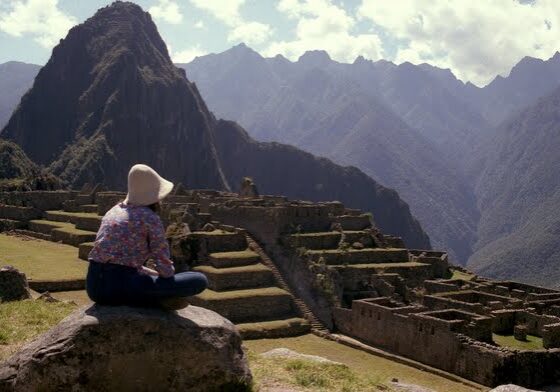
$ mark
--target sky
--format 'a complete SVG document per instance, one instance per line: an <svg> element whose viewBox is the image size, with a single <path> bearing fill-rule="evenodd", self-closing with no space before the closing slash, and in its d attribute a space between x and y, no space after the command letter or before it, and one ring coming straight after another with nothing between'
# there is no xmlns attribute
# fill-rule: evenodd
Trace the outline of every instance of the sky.
<svg viewBox="0 0 560 392"><path fill-rule="evenodd" d="M526 55L547 60L560 48L560 0L135 0L138 4L151 14L169 48L172 59L176 62L189 62L196 56L224 51L242 42L267 58L280 54L295 62L306 50L326 50L332 59L341 62L352 63L358 55L373 60L385 59L398 64L407 61L416 64L425 62L443 68L449 68L460 80L482 86L488 83L498 75L506 76L514 65ZM97 9L113 2L108 0L0 0L0 63L13 60L39 64L46 63L56 43L65 36L69 28L93 15Z"/></svg>

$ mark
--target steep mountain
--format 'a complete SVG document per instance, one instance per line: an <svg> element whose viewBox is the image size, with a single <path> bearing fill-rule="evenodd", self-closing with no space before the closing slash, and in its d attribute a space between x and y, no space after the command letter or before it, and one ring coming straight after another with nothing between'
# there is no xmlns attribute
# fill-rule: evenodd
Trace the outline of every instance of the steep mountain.
<svg viewBox="0 0 560 392"><path fill-rule="evenodd" d="M37 65L13 61L0 64L0 129L6 124L12 113L18 104L22 96L31 86L35 77L41 67Z"/></svg>
<svg viewBox="0 0 560 392"><path fill-rule="evenodd" d="M560 231L560 178L558 174L558 153L560 146L560 88L504 123L496 133L486 167L477 186L477 192L481 214L477 251L469 260L469 266L479 272L489 276L516 279L539 284L560 286L560 249L558 242Z"/></svg>
<svg viewBox="0 0 560 392"><path fill-rule="evenodd" d="M320 159L289 146L255 142L235 123L216 120L200 96L196 86L187 79L185 72L172 64L166 47L149 15L134 3L116 2L110 6L100 9L91 19L73 28L54 50L51 58L38 74L31 90L22 98L21 103L2 132L2 136L16 142L36 162L46 165L74 188L86 182L103 182L112 188L125 188L127 171L133 163L145 162L172 180L193 188L229 189L241 182L243 176L253 176L262 192L284 194L293 198L320 200L338 199L350 207L362 208L373 212L377 223L384 231L402 236L411 247L430 248L430 240L396 192L381 186L357 169L340 167L325 159ZM236 80L238 87L251 82L252 78ZM253 77L267 78L266 74L259 75L255 70ZM232 92L229 99L242 99Z"/></svg>
<svg viewBox="0 0 560 392"><path fill-rule="evenodd" d="M24 95L19 106L2 132L2 137L16 141L36 163L50 166L53 172L72 185L87 182L102 181L111 187L121 186L129 168L133 163L149 161L162 171L191 187L225 187L227 183L223 175L213 146L209 115L196 89L170 61L166 47L149 15L133 4L116 2L113 6L100 9L95 16L70 30L66 38L54 48L51 58L38 74L31 90Z"/></svg>
<svg viewBox="0 0 560 392"><path fill-rule="evenodd" d="M499 124L510 116L532 104L539 98L549 94L560 85L560 53L556 52L554 56L547 60L543 60L526 56L514 66L507 77L498 76L489 84L483 88L478 88L470 83L464 93L464 99L477 109L490 124L495 126Z"/></svg>
<svg viewBox="0 0 560 392"><path fill-rule="evenodd" d="M456 156L452 160L434 140L443 139L448 146L453 146L460 137L444 137L442 130L436 132L432 121L423 122L423 128L435 130L428 137L424 131L410 127L412 113L405 122L392 108L396 107L402 112L414 112L405 107L425 107L415 111L418 117L424 109L424 118L429 117L425 94L410 96L420 83L426 91L430 90L429 83L436 84L435 80L421 70L423 80L415 84L401 79L416 78L415 74L406 76L406 69L384 61L374 63L361 59L352 64L341 64L331 60L325 51L308 51L294 64L280 56L267 60L246 46L241 44L223 53L200 57L184 67L200 89L203 96L221 117L234 119L244 125L252 136L260 140L280 141L332 159L341 164L356 166L385 185L396 189L411 207L414 214L428 232L434 246L448 250L454 260L465 263L476 240L476 225L478 217L474 195L461 169ZM442 94L444 101L455 102L453 96ZM239 83L240 80L249 80L255 75L253 83ZM389 96L395 98L392 105L387 104ZM432 113L439 104L432 103ZM452 110L449 103L443 110ZM466 153L467 148L456 148Z"/></svg>

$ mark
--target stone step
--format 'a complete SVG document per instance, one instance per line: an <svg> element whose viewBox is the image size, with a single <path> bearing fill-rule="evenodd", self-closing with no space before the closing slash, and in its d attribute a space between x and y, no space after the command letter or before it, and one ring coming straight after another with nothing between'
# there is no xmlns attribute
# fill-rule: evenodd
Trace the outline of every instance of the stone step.
<svg viewBox="0 0 560 392"><path fill-rule="evenodd" d="M60 241L63 243L77 247L82 243L87 242L91 242L95 240L96 236L95 232L77 229L74 227L69 228L65 227L63 228L57 228L53 229L51 234L53 241L57 242Z"/></svg>
<svg viewBox="0 0 560 392"><path fill-rule="evenodd" d="M0 221L0 232L20 229L24 229L27 225L27 223L23 221L1 218Z"/></svg>
<svg viewBox="0 0 560 392"><path fill-rule="evenodd" d="M102 217L94 213L78 212L56 211L45 211L45 218L48 220L62 222L68 222L73 223L76 227L78 229L89 231L97 231L101 223Z"/></svg>
<svg viewBox="0 0 560 392"><path fill-rule="evenodd" d="M43 234L52 235L52 230L60 228L76 228L72 223L56 221L53 221L45 219L41 219L39 220L33 220L29 221L28 226L30 231L32 231Z"/></svg>
<svg viewBox="0 0 560 392"><path fill-rule="evenodd" d="M27 221L40 218L42 214L40 210L32 207L26 207L10 205L0 204L0 218L5 219L17 220L22 221Z"/></svg>
<svg viewBox="0 0 560 392"><path fill-rule="evenodd" d="M95 242L86 242L79 244L78 249L79 247L79 258L83 260L88 260L88 256L92 249L93 249L94 243Z"/></svg>
<svg viewBox="0 0 560 392"><path fill-rule="evenodd" d="M16 232L16 233L27 236L43 240L51 241L52 239L51 235L29 230L19 229L14 231Z"/></svg>
<svg viewBox="0 0 560 392"><path fill-rule="evenodd" d="M343 215L334 217L333 222L341 224L343 230L347 230L354 231L363 230L372 226L370 216L366 214L359 215Z"/></svg>
<svg viewBox="0 0 560 392"><path fill-rule="evenodd" d="M96 237L96 233L91 231L76 229L72 223L47 220L43 219L44 220L33 220L29 222L29 230L40 233L50 235L52 241L58 242L60 241L66 244L78 247L80 243L94 241Z"/></svg>
<svg viewBox="0 0 560 392"><path fill-rule="evenodd" d="M284 319L251 323L245 323L237 324L236 327L240 333L243 339L256 339L289 337L302 335L310 332L311 326L309 322L302 318L290 318L288 319Z"/></svg>
<svg viewBox="0 0 560 392"><path fill-rule="evenodd" d="M86 205L82 205L78 206L78 212L91 213L95 213L97 216L98 206L97 204L84 204Z"/></svg>
<svg viewBox="0 0 560 392"><path fill-rule="evenodd" d="M235 323L243 323L283 319L295 316L295 314L292 304L292 296L286 291L276 287L269 287L265 288L251 289L218 292L208 289L198 295L190 298L193 305L200 306L213 310Z"/></svg>
<svg viewBox="0 0 560 392"><path fill-rule="evenodd" d="M385 263L401 263L409 261L408 249L382 248L365 248L363 249L354 249L342 250L338 249L330 250L310 250L306 252L315 262L322 258L326 264L331 265L358 264Z"/></svg>
<svg viewBox="0 0 560 392"><path fill-rule="evenodd" d="M330 249L334 249L338 248L342 236L340 232L336 231L331 231L327 232L319 232L295 234L289 235L290 245L296 248L302 247L311 250ZM366 231L360 230L358 231L344 231L345 242L350 244L357 242L364 241L365 243L369 242L368 246L372 246L373 242L370 235Z"/></svg>
<svg viewBox="0 0 560 392"><path fill-rule="evenodd" d="M244 266L255 264L260 261L260 256L252 250L247 249L242 251L228 252L220 252L210 253L208 260L206 263L216 268L226 268Z"/></svg>
<svg viewBox="0 0 560 392"><path fill-rule="evenodd" d="M210 232L200 231L196 231L189 234L189 238L193 238L203 243L209 253L218 252L228 252L245 250L247 247L247 243L245 237L242 233L231 232L227 232L223 230L208 231Z"/></svg>
<svg viewBox="0 0 560 392"><path fill-rule="evenodd" d="M220 291L236 289L244 289L264 287L268 287L274 284L274 278L271 270L263 264L258 263L251 265L227 268L217 268L210 266L199 266L194 268L194 270L205 274L209 281L209 288L215 291Z"/></svg>

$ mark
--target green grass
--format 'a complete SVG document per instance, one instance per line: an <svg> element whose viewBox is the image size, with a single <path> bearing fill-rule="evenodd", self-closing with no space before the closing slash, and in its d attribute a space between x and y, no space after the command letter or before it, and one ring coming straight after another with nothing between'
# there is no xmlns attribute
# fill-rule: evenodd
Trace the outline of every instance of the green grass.
<svg viewBox="0 0 560 392"><path fill-rule="evenodd" d="M245 258L259 257L257 253L249 249L241 251L223 252L218 252L210 253L210 257L215 259L222 258L226 259Z"/></svg>
<svg viewBox="0 0 560 392"><path fill-rule="evenodd" d="M378 391L382 383L374 377L357 374L347 366L342 364L319 363L307 360L284 358L264 358L249 352L250 366L254 377L256 390L265 390L271 385L285 387L294 386L299 391L330 391L334 392L367 391Z"/></svg>
<svg viewBox="0 0 560 392"><path fill-rule="evenodd" d="M429 264L414 262L396 262L394 263L380 263L358 264L350 264L346 265L340 264L335 264L329 265L330 269L334 267L339 268L341 267L351 269L363 269L382 268L386 269L387 268L416 268L425 267Z"/></svg>
<svg viewBox="0 0 560 392"><path fill-rule="evenodd" d="M457 270L453 270L453 273L450 279L458 279L466 281L468 281L472 280L475 276L474 274L467 273Z"/></svg>
<svg viewBox="0 0 560 392"><path fill-rule="evenodd" d="M277 287L266 287L268 288L247 289L227 291L219 292L207 289L197 296L199 299L207 301L212 301L228 299L233 299L251 297L281 296L289 295L286 291L281 289Z"/></svg>
<svg viewBox="0 0 560 392"><path fill-rule="evenodd" d="M72 305L64 303L49 303L39 300L26 300L0 303L0 361L6 358L14 352L22 345L37 335L46 331L73 311L76 307Z"/></svg>
<svg viewBox="0 0 560 392"><path fill-rule="evenodd" d="M47 280L80 279L85 277L87 268L87 263L78 259L78 253L76 248L71 246L52 242L34 239L25 239L15 236L0 234L0 250L1 248L0 261L0 265L11 265L25 273L28 279L39 280Z"/></svg>
<svg viewBox="0 0 560 392"><path fill-rule="evenodd" d="M367 380L384 383L396 378L403 383L414 384L437 391L472 392L479 390L468 386L383 358L372 355L368 353L308 334L303 336L289 338L250 340L244 341L244 346L250 350L250 364L258 384L263 384L268 375L272 378L276 377L276 370L284 372L281 368L277 369L273 367L266 371L266 367L260 369L262 359L254 360L254 354L262 353L278 347L284 347L304 354L317 355L347 365L351 372L358 378L358 382L368 382ZM303 391L332 390L323 388L303 389ZM359 389L345 389L349 391L364 391ZM295 380L290 385L298 385Z"/></svg>
<svg viewBox="0 0 560 392"><path fill-rule="evenodd" d="M80 212L71 212L56 210L50 210L45 212L48 214L52 214L55 215L68 217L89 218L101 219L103 217L96 213Z"/></svg>
<svg viewBox="0 0 560 392"><path fill-rule="evenodd" d="M50 293L53 297L62 301L71 301L75 302L79 306L91 304L92 302L88 296L85 290L77 290L75 291L70 291L56 292Z"/></svg>
<svg viewBox="0 0 560 392"><path fill-rule="evenodd" d="M210 274L223 275L227 275L237 273L265 272L271 271L271 269L260 263L245 266L231 267L221 268L217 268L210 266L204 265L195 267L194 270L197 271Z"/></svg>
<svg viewBox="0 0 560 392"><path fill-rule="evenodd" d="M493 340L497 345L513 349L526 350L536 350L543 349L543 343L542 338L535 336L531 335L527 335L527 341L521 341L517 340L511 335L505 335L493 334Z"/></svg>

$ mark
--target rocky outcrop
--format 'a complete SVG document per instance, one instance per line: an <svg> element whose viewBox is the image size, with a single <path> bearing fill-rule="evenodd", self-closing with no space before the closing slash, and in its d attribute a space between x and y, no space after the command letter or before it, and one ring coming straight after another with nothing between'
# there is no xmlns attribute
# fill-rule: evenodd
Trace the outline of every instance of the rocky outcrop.
<svg viewBox="0 0 560 392"><path fill-rule="evenodd" d="M71 186L78 187L86 182L107 184L111 189L124 188L129 167L138 162L147 163L173 180L195 188L223 188L227 186L221 173L209 130L210 115L195 86L186 79L184 71L172 65L166 46L150 16L135 4L116 1L113 5L100 9L94 16L70 30L67 36L54 48L51 58L38 74L31 90L24 95L19 106L2 132L2 137L16 141L33 161L48 166Z"/></svg>
<svg viewBox="0 0 560 392"><path fill-rule="evenodd" d="M19 300L31 298L28 283L25 274L20 272L15 268L11 266L0 267L0 302L3 302Z"/></svg>
<svg viewBox="0 0 560 392"><path fill-rule="evenodd" d="M65 319L55 327L26 346L0 366L0 391L59 391L63 390L82 391L219 391L223 390L248 391L252 380L241 345L241 337L230 322L212 311L192 306L176 312L167 312L162 310L124 307L104 307L94 305L77 311Z"/></svg>

